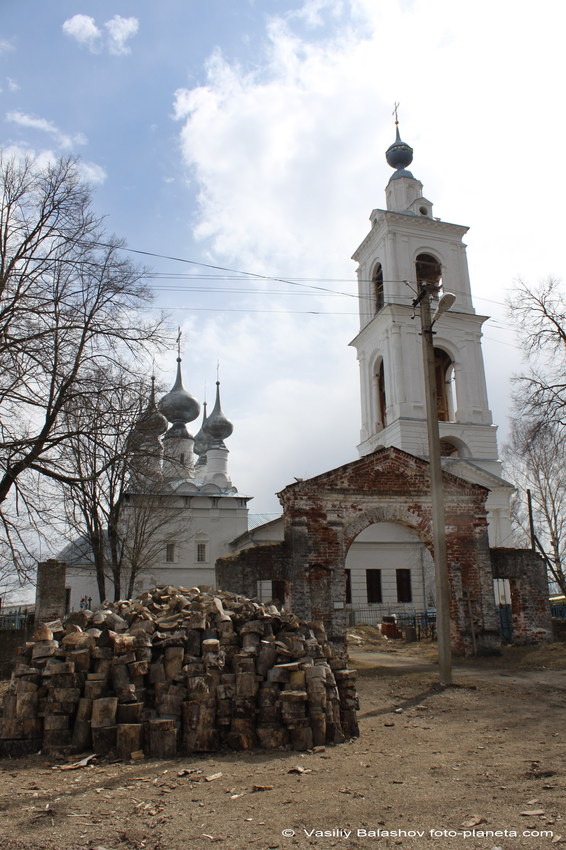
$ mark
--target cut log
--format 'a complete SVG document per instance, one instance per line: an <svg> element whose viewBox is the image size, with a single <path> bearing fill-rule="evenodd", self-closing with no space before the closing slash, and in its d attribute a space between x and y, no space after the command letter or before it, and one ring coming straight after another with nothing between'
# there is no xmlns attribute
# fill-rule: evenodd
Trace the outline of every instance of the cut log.
<svg viewBox="0 0 566 850"><path fill-rule="evenodd" d="M286 729L277 724L271 725L258 725L256 730L259 746L265 749L273 749L285 747L289 741L288 732Z"/></svg>
<svg viewBox="0 0 566 850"><path fill-rule="evenodd" d="M213 751L218 748L218 734L216 728L216 699L210 698L197 701L187 701L183 703L183 751L187 753Z"/></svg>
<svg viewBox="0 0 566 850"><path fill-rule="evenodd" d="M142 750L143 734L143 724L136 723L134 724L117 724L117 729L116 748L119 759L130 760L132 752Z"/></svg>
<svg viewBox="0 0 566 850"><path fill-rule="evenodd" d="M118 724L136 724L141 722L143 714L144 706L144 702L134 702L130 703L119 703L117 709L117 718Z"/></svg>
<svg viewBox="0 0 566 850"><path fill-rule="evenodd" d="M115 726L118 701L117 697L105 697L93 701L92 706L92 712L91 723L93 727L108 727Z"/></svg>
<svg viewBox="0 0 566 850"><path fill-rule="evenodd" d="M82 752L88 749L92 746L92 734L90 721L86 720L75 720L72 735L72 745L75 752Z"/></svg>
<svg viewBox="0 0 566 850"><path fill-rule="evenodd" d="M175 758L177 750L177 729L175 721L171 720L155 719L149 721L149 755L154 758L165 759Z"/></svg>
<svg viewBox="0 0 566 850"><path fill-rule="evenodd" d="M116 750L117 728L114 724L113 726L98 726L100 727L91 726L92 736L92 744L94 751L98 754L104 755Z"/></svg>
<svg viewBox="0 0 566 850"><path fill-rule="evenodd" d="M180 646L171 646L166 648L165 653L165 676L166 680L172 680L176 675L180 674L183 666L184 648Z"/></svg>

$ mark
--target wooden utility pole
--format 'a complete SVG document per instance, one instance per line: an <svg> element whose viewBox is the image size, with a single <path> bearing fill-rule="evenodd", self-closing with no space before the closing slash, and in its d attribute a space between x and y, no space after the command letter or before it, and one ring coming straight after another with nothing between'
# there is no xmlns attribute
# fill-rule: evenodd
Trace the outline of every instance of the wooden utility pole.
<svg viewBox="0 0 566 850"><path fill-rule="evenodd" d="M434 322L431 316L431 292L436 293L438 288L434 285L426 282L419 282L419 292L414 304L420 304L421 314L421 328L424 369L431 489L437 620L437 630L440 685L447 686L452 683L452 664L450 634L450 594L446 546L444 496L440 449L433 335L432 327Z"/></svg>

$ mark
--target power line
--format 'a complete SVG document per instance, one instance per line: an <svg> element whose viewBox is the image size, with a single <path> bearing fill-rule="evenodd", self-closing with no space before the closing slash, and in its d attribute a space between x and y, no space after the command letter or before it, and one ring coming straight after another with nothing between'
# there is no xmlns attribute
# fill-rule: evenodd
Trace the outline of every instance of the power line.
<svg viewBox="0 0 566 850"><path fill-rule="evenodd" d="M299 286L333 294L337 294L352 298L364 297L354 293L340 292L323 287L314 285L312 281L333 283L357 283L352 279L348 278L296 277L287 277L268 275L240 270L181 257L180 257L121 246L119 249L127 252L171 261L224 272L237 277L229 277L225 275L187 275L186 278L207 279L241 280L245 277L258 280L279 282ZM147 278L184 278L184 275L148 271L143 275ZM506 303L474 294L474 299L506 307ZM416 284L416 281L387 279L382 283L395 283ZM107 243L97 242L97 246L106 248L115 247ZM357 281L372 284L374 280L362 278Z"/></svg>
<svg viewBox="0 0 566 850"><path fill-rule="evenodd" d="M332 283L356 283L352 280L341 278L321 278L295 277L291 278L260 274L184 258L126 247L119 248L131 253L163 259L221 272L225 274L217 275L165 273L148 271L144 275L145 279L164 280L232 280L242 282L246 280L277 282L312 290L326 296L355 298L362 301L373 300L373 293L366 295L357 293L343 292L313 284L314 280ZM318 315L358 315L355 313L308 310L266 310L234 308L176 307L175 309L191 310L201 312L225 312ZM156 290L162 292L177 292L190 291L211 294L260 294L282 296L292 293L279 290L267 292L250 289L187 287L168 287L156 286ZM493 327L505 330L512 329L512 325L490 317ZM506 303L480 296L474 296L474 301L482 301L505 307ZM487 336L483 338L515 348L519 348L514 344ZM390 279L382 283L403 283L409 285L416 281ZM413 301L410 296L395 296L409 304ZM369 279L358 279L357 283L374 283ZM104 243L96 243L101 247L113 247Z"/></svg>
<svg viewBox="0 0 566 850"><path fill-rule="evenodd" d="M281 277L267 275L239 270L227 267L191 260L186 258L182 258L136 249L121 247L120 250L141 255L154 257L211 269L241 275L259 280L274 281L293 285L304 286L308 288L325 292L333 292L335 291L324 287L299 282ZM109 248L114 246L99 242L95 243L100 247ZM350 293L341 293L347 297L358 297Z"/></svg>
<svg viewBox="0 0 566 850"><path fill-rule="evenodd" d="M359 316L359 312L351 312L349 313L341 311L334 312L328 311L304 310L293 310L275 309L271 310L251 308L228 308L220 307L216 308L210 307L205 307L181 306L174 309L179 310L194 312L241 313L251 314L252 313L265 313L297 315L339 316Z"/></svg>

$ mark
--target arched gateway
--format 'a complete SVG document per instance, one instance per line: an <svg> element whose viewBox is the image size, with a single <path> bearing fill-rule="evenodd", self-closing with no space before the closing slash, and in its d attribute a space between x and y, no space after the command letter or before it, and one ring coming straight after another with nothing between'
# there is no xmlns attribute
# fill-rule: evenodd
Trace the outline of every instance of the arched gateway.
<svg viewBox="0 0 566 850"><path fill-rule="evenodd" d="M217 562L217 580L220 587L255 596L258 581L267 580L285 581L290 608L305 620L322 619L332 640L343 641L346 626L344 605L346 600L345 564L349 548L359 534L376 522L400 523L413 531L433 555L429 465L426 461L390 446L373 452L358 460L310 479L289 485L278 495L284 510L285 535L282 543L245 550L231 558L224 558ZM471 652L473 634L478 645L492 645L500 640L494 596L485 504L488 492L485 488L445 473L444 480L447 549L451 595L452 646L455 652Z"/></svg>

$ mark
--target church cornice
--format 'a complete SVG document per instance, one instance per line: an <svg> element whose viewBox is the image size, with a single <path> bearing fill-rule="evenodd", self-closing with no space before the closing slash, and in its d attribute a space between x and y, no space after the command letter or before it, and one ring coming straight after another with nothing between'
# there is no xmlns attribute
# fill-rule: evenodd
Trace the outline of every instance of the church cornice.
<svg viewBox="0 0 566 850"><path fill-rule="evenodd" d="M411 212L397 212L386 210L374 209L369 217L373 224L372 228L350 258L359 263L365 248L375 241L377 235L383 232L391 231L413 233L417 231L423 232L423 225L429 231L440 237L449 234L460 239L468 232L469 227L442 221L438 219L419 215Z"/></svg>
<svg viewBox="0 0 566 850"><path fill-rule="evenodd" d="M363 341L364 336L372 333L375 326L381 323L388 327L391 325L391 320L396 320L405 321L407 313L413 314L415 308L410 304L405 304L397 302L387 302L379 313L374 314L360 330L356 336L349 342L349 346L356 346L356 344ZM477 330L480 331L483 324L491 317L471 312L461 312L451 308L450 315L451 323L457 323L459 319L466 324L473 322L478 326ZM442 325L438 325L439 331L442 331ZM418 333L418 320L415 326Z"/></svg>
<svg viewBox="0 0 566 850"><path fill-rule="evenodd" d="M505 479L478 466L473 460L465 458L443 458L442 461L443 470L451 473L451 474L491 490L498 488L508 489L510 491L515 491L515 486Z"/></svg>

